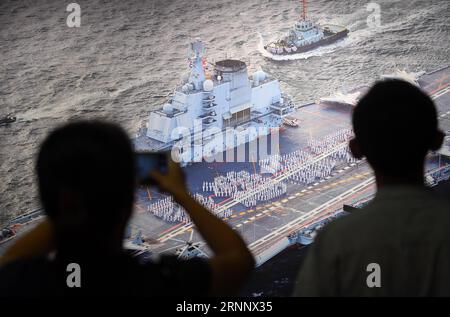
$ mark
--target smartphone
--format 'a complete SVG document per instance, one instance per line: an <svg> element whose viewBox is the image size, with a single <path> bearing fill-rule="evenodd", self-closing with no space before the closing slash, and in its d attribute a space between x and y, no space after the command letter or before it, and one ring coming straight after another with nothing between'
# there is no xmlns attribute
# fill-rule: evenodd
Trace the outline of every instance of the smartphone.
<svg viewBox="0 0 450 317"><path fill-rule="evenodd" d="M135 152L136 166L136 172L139 183L147 183L150 181L149 176L150 172L157 171L165 174L168 170L168 152Z"/></svg>

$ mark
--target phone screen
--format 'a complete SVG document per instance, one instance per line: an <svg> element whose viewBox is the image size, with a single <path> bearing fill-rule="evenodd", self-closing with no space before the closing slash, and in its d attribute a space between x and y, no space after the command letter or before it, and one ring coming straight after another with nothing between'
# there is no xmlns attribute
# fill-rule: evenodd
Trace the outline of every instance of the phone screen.
<svg viewBox="0 0 450 317"><path fill-rule="evenodd" d="M135 154L136 160L136 169L138 180L141 181L148 180L150 172L155 171L166 173L167 171L167 153L163 152L140 152Z"/></svg>

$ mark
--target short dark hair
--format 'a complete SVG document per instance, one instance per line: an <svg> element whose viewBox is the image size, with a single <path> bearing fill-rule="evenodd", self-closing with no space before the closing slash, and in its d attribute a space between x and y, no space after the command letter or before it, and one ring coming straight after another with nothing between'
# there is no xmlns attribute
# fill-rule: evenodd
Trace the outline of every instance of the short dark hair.
<svg viewBox="0 0 450 317"><path fill-rule="evenodd" d="M42 144L38 157L36 166L41 200L47 215L52 219L67 222L71 216L67 215L64 210L59 210L59 200L64 190L75 193L87 214L78 216L84 220L80 220L84 225L85 221L93 225L99 225L106 226L127 220L131 211L134 194L135 176L134 157L131 143L126 133L118 125L97 121L81 121L68 124L58 128L49 135Z"/></svg>
<svg viewBox="0 0 450 317"><path fill-rule="evenodd" d="M417 87L405 81L399 80L387 80L376 83L358 103L353 112L353 126L356 139L363 153L374 168L392 175L407 173L409 169L423 166L424 157L431 146L438 130L437 111L431 98Z"/></svg>

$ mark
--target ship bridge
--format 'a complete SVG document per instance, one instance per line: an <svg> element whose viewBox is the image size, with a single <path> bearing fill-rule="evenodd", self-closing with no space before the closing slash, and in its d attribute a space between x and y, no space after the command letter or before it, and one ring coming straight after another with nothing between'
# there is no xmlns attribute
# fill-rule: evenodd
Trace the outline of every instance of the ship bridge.
<svg viewBox="0 0 450 317"><path fill-rule="evenodd" d="M296 30L303 32L306 31L313 29L313 23L311 21L307 21L304 20L297 22L295 25Z"/></svg>

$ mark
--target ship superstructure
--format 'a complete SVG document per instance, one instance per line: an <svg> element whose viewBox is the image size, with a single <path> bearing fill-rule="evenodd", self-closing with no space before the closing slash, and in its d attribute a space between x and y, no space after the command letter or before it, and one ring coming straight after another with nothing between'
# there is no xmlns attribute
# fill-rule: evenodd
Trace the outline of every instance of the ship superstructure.
<svg viewBox="0 0 450 317"><path fill-rule="evenodd" d="M175 89L172 97L160 108L151 112L146 126L135 141L136 147L141 150L166 150L177 147L181 164L200 161L206 157L210 157L229 149L254 140L261 136L270 134L271 130L282 125L284 117L292 112L294 108L289 98L281 92L278 80L270 78L266 73L260 70L255 72L249 79L246 63L240 60L228 59L216 61L212 74L206 73L204 56L205 50L204 44L200 40L196 40L190 44L191 54L189 58L191 71L189 77L185 80Z"/></svg>
<svg viewBox="0 0 450 317"><path fill-rule="evenodd" d="M301 21L296 22L293 28L289 30L284 37L268 44L264 46L267 51L275 55L287 55L305 52L317 48L317 47L331 44L347 36L348 32L348 29L344 27L335 25L327 25L321 26L315 23L311 20L307 18L307 0L303 0Z"/></svg>

